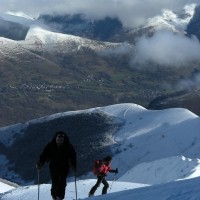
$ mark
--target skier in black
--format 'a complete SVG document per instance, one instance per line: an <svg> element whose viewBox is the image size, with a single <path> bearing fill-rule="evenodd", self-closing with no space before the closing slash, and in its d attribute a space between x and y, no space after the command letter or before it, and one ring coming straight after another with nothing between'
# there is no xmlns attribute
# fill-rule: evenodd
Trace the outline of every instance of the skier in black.
<svg viewBox="0 0 200 200"><path fill-rule="evenodd" d="M60 200L64 199L65 194L66 182L66 180L71 166L73 168L76 173L76 153L73 146L70 142L68 136L64 133L66 132L59 131L61 132L57 132L51 142L47 144L42 153L37 163L36 164L37 169L40 170L46 162L49 162L49 166L52 183L51 189L51 193L53 200Z"/></svg>

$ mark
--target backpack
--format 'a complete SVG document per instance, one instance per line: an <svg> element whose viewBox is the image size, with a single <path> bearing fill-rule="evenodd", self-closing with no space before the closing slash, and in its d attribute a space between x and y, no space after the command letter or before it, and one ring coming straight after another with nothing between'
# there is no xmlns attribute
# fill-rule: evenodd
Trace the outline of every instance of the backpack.
<svg viewBox="0 0 200 200"><path fill-rule="evenodd" d="M100 160L95 160L94 163L92 170L94 174L94 175L98 175L100 172L102 164L102 161Z"/></svg>

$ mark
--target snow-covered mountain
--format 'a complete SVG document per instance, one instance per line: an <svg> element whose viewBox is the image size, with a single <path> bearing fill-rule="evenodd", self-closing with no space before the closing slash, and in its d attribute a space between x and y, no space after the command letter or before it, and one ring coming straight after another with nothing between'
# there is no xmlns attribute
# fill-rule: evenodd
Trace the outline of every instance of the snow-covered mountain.
<svg viewBox="0 0 200 200"><path fill-rule="evenodd" d="M12 48L21 53L21 48L17 48L17 45L25 49L39 51L45 50L48 51L60 51L58 52L64 51L64 53L69 53L79 51L83 48L90 49L96 51L102 50L106 48L115 48L123 44L103 42L87 39L82 36L76 36L71 34L61 33L55 30L53 32L49 26L48 28L48 24L44 24L39 20L31 18L27 16L21 15L16 13L12 13L7 13L0 15L0 24L6 23L6 25L0 27L0 33L4 30L4 27L9 30L9 23L14 23L18 27L18 31L23 31L21 30L24 26L29 27L26 31L26 35L24 39L16 40L18 41L12 40L15 38L13 30L13 28L10 28L11 32L9 38L9 35L4 36L4 34L0 34L1 35L4 37L0 37L0 41L2 54L7 50L7 45L12 46ZM12 51L9 53L12 54ZM20 29L19 27L23 27Z"/></svg>
<svg viewBox="0 0 200 200"><path fill-rule="evenodd" d="M74 31L72 31L73 25L75 26L79 23L83 23L85 19L78 14L79 18L75 20L72 16L66 17L62 17L52 16L51 20L49 19L51 16L42 18L34 19L19 13L6 13L0 15L0 23L2 24L6 23L6 25L0 27L0 32L3 37L0 37L0 42L1 56L15 57L12 53L19 54L27 54L23 49L34 52L49 51L56 53L61 53L65 54L71 53L75 53L84 49L89 49L93 51L101 51L107 49L118 49L115 51L130 53L134 55L135 48L131 43L143 35L147 35L159 30L164 30L182 33L185 33L187 26L194 15L195 3L190 5L187 5L181 13L176 13L170 10L163 10L163 14L148 19L146 25L141 27L132 29L126 27L116 28L116 33L111 35L109 41L117 41L115 42L100 42L101 39L97 37L87 35L91 33L91 27L88 27L88 34L82 31L76 32L76 27ZM113 23L110 18L111 22L101 22L100 28L96 28L101 36L106 28L107 31L108 24L112 23L112 26L119 26L115 19ZM58 29L66 24L70 25L70 31L66 27L65 31ZM14 23L17 28L14 29L9 23ZM4 27L10 31L5 31L7 35L4 35ZM17 36L20 40L16 41L14 40ZM52 23L57 28L51 27ZM18 33L14 34L16 30Z"/></svg>
<svg viewBox="0 0 200 200"><path fill-rule="evenodd" d="M167 30L175 32L179 32L184 33L188 25L194 14L195 4L189 4L191 5L186 5L182 11L180 13L174 12L170 10L163 10L163 11L162 15L159 15L152 18L148 19L147 24L143 27L151 27L156 30Z"/></svg>
<svg viewBox="0 0 200 200"><path fill-rule="evenodd" d="M74 53L78 51L83 51L84 48L93 50L94 51L101 51L108 48L114 49L119 47L123 45L123 44L104 42L100 42L76 36L59 33L52 32L40 27L34 25L32 26L31 26L26 36L25 40L17 41L1 37L0 36L1 50L1 55L4 56L9 48L10 46L10 52L8 52L12 57L14 52L19 52L23 53L23 49L27 50L44 51L49 51L63 53Z"/></svg>
<svg viewBox="0 0 200 200"><path fill-rule="evenodd" d="M85 17L81 14L69 15L42 15L37 18L39 19L32 18L28 16L21 13L16 13L8 12L0 15L0 19L8 22L12 22L20 24L24 26L30 27L34 25L54 32L73 35L84 37L100 41L120 41L122 42L129 41L129 37L134 37L138 31L139 33L153 31L162 30L166 30L176 32L180 32L184 33L188 25L194 14L196 4L189 4L184 7L184 9L178 12L175 12L171 10L163 10L161 15L158 15L148 19L145 25L138 27L132 28L123 26L119 19L107 17L107 18L100 20L95 20L89 19ZM3 28L1 26L0 30Z"/></svg>
<svg viewBox="0 0 200 200"><path fill-rule="evenodd" d="M170 198L174 200L182 199L185 200L191 198L196 200L200 198L200 194L197 192L200 181L200 162L199 158L200 138L199 131L200 121L198 116L186 109L180 108L175 108L163 110L152 111L135 104L119 104L103 107L99 107L81 111L61 113L44 118L36 119L21 125L20 124L9 127L0 128L0 142L6 146L12 146L19 137L24 137L25 132L23 132L28 124L41 123L58 118L65 115L74 115L82 113L101 113L114 119L115 123L119 124L119 128L111 135L107 133L108 140L102 145L111 147L113 158L112 168L119 167L119 172L116 182L112 183L113 174L109 174L108 178L112 187L107 196L98 197L98 199L121 199L119 198L130 199L151 200L156 199L165 200ZM0 199L17 199L32 198L37 195L37 185L33 186L28 186L24 187L20 187L13 190L6 188L7 192L1 191ZM95 182L93 175L90 173L78 178L78 198L86 198L89 190ZM74 184L72 175L66 190L66 199L74 199ZM48 199L50 196L49 190L51 185L44 183L41 187L41 199ZM101 194L99 189L96 195Z"/></svg>
<svg viewBox="0 0 200 200"><path fill-rule="evenodd" d="M123 26L119 19L115 18L107 18L100 20L90 20L84 17L84 15L61 15L54 16L48 15L42 15L39 17L39 21L44 23L47 26L51 27L53 30L75 35L82 36L99 40L108 41L120 41L122 42L127 41L132 42L134 37L140 37L143 35L154 32L159 30L163 30L172 31L178 33L185 33L186 28L194 14L195 4L188 4L180 11L175 11L164 9L161 14L153 17L149 18L145 24L139 27L133 27L135 28L127 27Z"/></svg>
<svg viewBox="0 0 200 200"><path fill-rule="evenodd" d="M65 34L52 32L37 26L32 26L29 30L26 37L24 43L22 40L21 45L26 45L27 47L32 49L33 47L38 46L38 48L46 48L46 50L50 50L50 49L54 50L54 48L59 48L61 52L62 50L63 49L68 49L66 53L79 51L83 48L87 48L96 51L100 51L107 48L114 48L118 47L123 44L117 44L106 42L99 42L76 36Z"/></svg>

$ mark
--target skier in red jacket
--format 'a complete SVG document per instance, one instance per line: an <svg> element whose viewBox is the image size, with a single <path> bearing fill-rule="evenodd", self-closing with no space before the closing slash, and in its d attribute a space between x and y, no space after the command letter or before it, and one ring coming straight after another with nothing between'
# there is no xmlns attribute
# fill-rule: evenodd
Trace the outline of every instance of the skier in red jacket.
<svg viewBox="0 0 200 200"><path fill-rule="evenodd" d="M96 184L92 187L89 193L89 197L94 195L94 194L96 190L100 185L102 182L104 186L102 190L102 194L106 194L107 192L108 187L109 189L109 185L106 179L106 175L110 172L112 173L116 173L116 174L118 173L118 169L116 168L114 171L111 167L112 156L109 156L105 157L101 162L100 160L101 164L98 171L96 175L97 175L97 180Z"/></svg>

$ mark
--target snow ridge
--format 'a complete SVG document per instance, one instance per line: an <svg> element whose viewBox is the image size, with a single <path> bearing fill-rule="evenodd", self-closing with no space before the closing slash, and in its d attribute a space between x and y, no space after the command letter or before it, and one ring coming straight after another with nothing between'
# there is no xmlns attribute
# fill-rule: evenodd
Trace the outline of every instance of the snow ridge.
<svg viewBox="0 0 200 200"><path fill-rule="evenodd" d="M174 108L162 110L148 110L138 105L137 104L120 104L103 107L94 108L80 111L61 113L56 114L49 117L32 120L31 123L38 122L69 114L88 112L103 112L110 116L117 118L124 122L121 129L113 135L113 139L116 143L111 145L113 153L113 160L112 164L113 168L118 167L120 172L117 176L117 180L113 185L107 196L98 197L100 199L118 199L122 198L126 200L134 199L147 200L155 200L158 193L162 195L158 198L162 200L170 199L177 200L179 199L188 200L188 191L194 198L192 199L196 200L200 198L200 193L196 194L200 179L200 164L199 155L200 137L199 133L200 125L200 121L198 116L186 109L180 108ZM0 199L6 200L32 198L37 192L37 186L27 186L8 191L1 194ZM91 178L91 174L78 178L78 194L79 198L86 198L89 190L96 181ZM67 199L74 199L74 183L72 178L66 190ZM50 198L49 184L42 186L41 196L45 199ZM2 139L6 134L13 131L8 131L9 127L0 130L1 142L9 143ZM111 186L113 175L109 174L108 178ZM101 195L101 189L99 189L95 195ZM20 125L17 125L18 131L20 130ZM10 129L14 130L14 126Z"/></svg>

